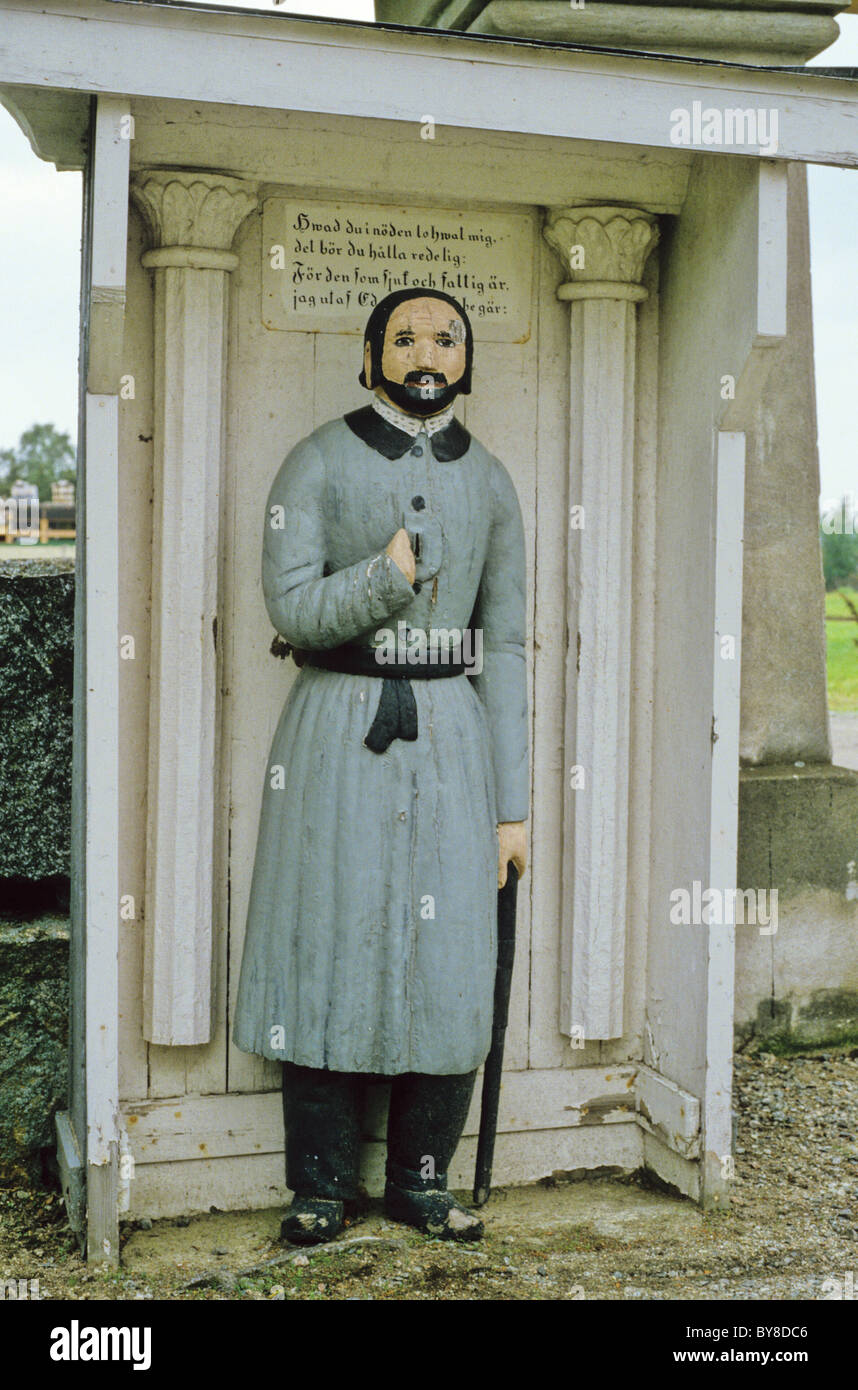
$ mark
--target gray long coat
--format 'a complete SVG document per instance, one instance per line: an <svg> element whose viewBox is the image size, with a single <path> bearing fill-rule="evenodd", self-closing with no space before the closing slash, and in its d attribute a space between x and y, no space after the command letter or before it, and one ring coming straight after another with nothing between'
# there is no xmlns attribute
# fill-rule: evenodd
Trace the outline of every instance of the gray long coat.
<svg viewBox="0 0 858 1390"><path fill-rule="evenodd" d="M507 471L457 423L415 441L368 409L325 424L290 451L267 498L262 587L273 627L298 649L327 649L346 643L368 646L379 628L482 628L483 674L412 683L420 727L415 743L396 738L381 755L363 746L379 702L382 679L303 667L284 705L267 766L234 1030L239 1049L312 1067L379 1074L468 1072L484 1060L490 1044L496 947L497 822L526 820L528 808L528 747L525 660L526 573L523 528L516 492ZM426 533L415 591L383 548L401 525Z"/></svg>

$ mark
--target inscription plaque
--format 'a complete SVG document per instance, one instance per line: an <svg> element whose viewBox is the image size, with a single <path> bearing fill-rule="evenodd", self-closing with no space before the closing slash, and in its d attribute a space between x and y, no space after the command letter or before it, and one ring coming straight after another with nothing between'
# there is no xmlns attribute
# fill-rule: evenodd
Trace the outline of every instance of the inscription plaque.
<svg viewBox="0 0 858 1390"><path fill-rule="evenodd" d="M476 340L523 342L529 337L534 224L527 213L473 212L270 197L263 206L263 323L272 330L361 334L370 309L391 291L415 285L443 290L459 300L470 315Z"/></svg>

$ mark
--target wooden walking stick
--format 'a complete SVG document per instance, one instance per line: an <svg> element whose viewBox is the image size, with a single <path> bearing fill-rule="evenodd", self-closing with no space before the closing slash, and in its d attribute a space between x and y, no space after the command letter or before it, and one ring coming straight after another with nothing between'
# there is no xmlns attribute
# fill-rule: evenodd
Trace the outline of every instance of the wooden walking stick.
<svg viewBox="0 0 858 1390"><path fill-rule="evenodd" d="M480 1123L473 1194L474 1206L481 1207L487 1202L490 1194L506 1031L507 1026L515 948L516 908L518 873L511 860L507 867L507 881L498 894L497 964L495 982L492 1044L484 1065Z"/></svg>

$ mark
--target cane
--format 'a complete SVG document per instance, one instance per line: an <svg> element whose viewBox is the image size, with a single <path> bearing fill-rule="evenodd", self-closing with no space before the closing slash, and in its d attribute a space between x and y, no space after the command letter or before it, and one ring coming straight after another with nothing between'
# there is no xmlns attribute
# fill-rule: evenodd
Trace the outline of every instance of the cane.
<svg viewBox="0 0 858 1390"><path fill-rule="evenodd" d="M480 1125L477 1150L473 1196L474 1206L481 1207L487 1202L490 1194L506 1031L507 1026L515 948L516 908L518 873L511 861L507 867L507 881L498 894L497 933L497 964L495 980L493 1025L491 1047L484 1065Z"/></svg>

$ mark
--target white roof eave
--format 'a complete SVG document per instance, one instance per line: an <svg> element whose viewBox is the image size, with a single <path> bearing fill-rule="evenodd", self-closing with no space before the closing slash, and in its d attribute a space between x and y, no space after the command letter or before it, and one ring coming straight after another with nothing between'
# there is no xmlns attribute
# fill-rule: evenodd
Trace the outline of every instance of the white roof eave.
<svg viewBox="0 0 858 1390"><path fill-rule="evenodd" d="M453 34L296 19L280 14L93 0L44 0L36 12L29 0L0 0L0 86L32 89L25 102L12 92L6 102L36 127L37 91L60 92L174 99L418 123L430 114L437 125L674 149L672 112L701 107L777 109L778 149L692 146L704 151L846 166L858 165L858 80L794 71L476 38ZM38 136L38 153L51 159L50 137Z"/></svg>

